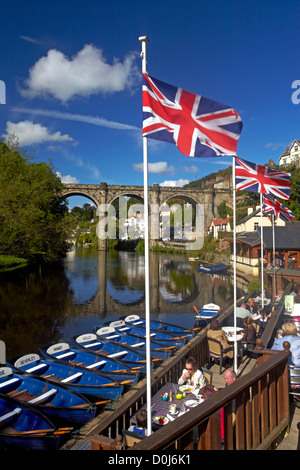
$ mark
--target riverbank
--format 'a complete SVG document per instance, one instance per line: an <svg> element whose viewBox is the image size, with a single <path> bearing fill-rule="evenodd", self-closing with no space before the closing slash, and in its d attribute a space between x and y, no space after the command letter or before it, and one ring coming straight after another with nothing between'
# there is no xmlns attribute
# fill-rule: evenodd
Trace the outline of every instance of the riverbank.
<svg viewBox="0 0 300 470"><path fill-rule="evenodd" d="M28 260L27 260L23 258L19 258L14 256L6 255L0 255L0 271L8 271L19 268L24 267L28 264Z"/></svg>

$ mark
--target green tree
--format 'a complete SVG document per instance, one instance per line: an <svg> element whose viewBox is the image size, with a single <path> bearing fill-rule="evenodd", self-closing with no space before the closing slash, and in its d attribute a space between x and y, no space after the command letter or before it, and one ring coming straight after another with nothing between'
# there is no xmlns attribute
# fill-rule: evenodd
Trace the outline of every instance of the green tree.
<svg viewBox="0 0 300 470"><path fill-rule="evenodd" d="M38 258L47 262L59 260L66 252L68 245L67 240L70 236L72 226L68 214L67 203L61 198L62 183L53 170L51 164L41 163L34 163L32 158L20 149L12 137L7 145L0 141L0 253L21 256L30 260Z"/></svg>

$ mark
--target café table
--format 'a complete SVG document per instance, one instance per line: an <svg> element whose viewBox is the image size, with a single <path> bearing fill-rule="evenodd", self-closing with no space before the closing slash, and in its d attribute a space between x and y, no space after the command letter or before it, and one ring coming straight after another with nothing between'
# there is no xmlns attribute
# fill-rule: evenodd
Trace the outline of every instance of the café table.
<svg viewBox="0 0 300 470"><path fill-rule="evenodd" d="M243 357L243 349L241 341L242 341L243 337L241 333L242 330L243 332L243 328L239 327L229 326L225 327L222 327L222 329L225 333L228 342L233 344L236 339L237 343L238 356L241 358Z"/></svg>
<svg viewBox="0 0 300 470"><path fill-rule="evenodd" d="M154 432L162 426L154 419L160 416L164 416L168 419L164 424L174 420L181 416L185 413L188 412L194 407L203 402L202 397L197 393L200 389L197 389L193 392L186 392L184 397L181 399L176 399L176 394L179 390L180 386L176 383L168 382L153 395L151 399L151 405L152 427ZM166 392L170 397L170 392L172 392L172 400L164 401L162 397ZM170 405L175 403L176 407L176 414L171 415L170 410ZM132 424L136 424L135 417L134 415L131 420ZM142 409L147 409L147 404L142 406Z"/></svg>

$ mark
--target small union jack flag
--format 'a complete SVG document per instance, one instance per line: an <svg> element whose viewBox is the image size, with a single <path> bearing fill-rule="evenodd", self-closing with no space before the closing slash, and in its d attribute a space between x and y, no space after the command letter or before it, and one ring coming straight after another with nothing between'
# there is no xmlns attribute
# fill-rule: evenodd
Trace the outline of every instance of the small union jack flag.
<svg viewBox="0 0 300 470"><path fill-rule="evenodd" d="M295 216L291 210L269 195L265 195L264 194L263 199L262 211L267 214L274 215L286 221L292 221L295 217Z"/></svg>
<svg viewBox="0 0 300 470"><path fill-rule="evenodd" d="M175 144L183 154L193 157L215 157L223 155L236 155L238 141L242 128L242 120L235 110L223 104L189 92L151 77L147 74L143 74L143 135L150 138Z"/></svg>
<svg viewBox="0 0 300 470"><path fill-rule="evenodd" d="M291 174L287 172L278 171L262 165L256 164L243 160L236 156L235 161L235 174L236 190L240 190L263 193L264 194L273 194L273 195L283 199L290 199L290 180Z"/></svg>

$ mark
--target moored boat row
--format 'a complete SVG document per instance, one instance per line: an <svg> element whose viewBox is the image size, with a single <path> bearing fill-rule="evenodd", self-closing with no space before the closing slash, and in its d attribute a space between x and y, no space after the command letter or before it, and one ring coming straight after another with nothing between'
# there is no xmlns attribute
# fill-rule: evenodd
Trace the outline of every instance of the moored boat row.
<svg viewBox="0 0 300 470"><path fill-rule="evenodd" d="M20 447L35 449L53 449L59 446L60 437L91 420L107 405L117 401L123 393L138 382L146 374L146 321L134 314L115 322L95 326L93 331L72 337L70 344L63 342L42 347L39 354L34 353L16 357L8 360L6 366L0 369L0 444L3 448ZM150 342L152 370L160 365L194 336L195 332L171 324L159 322L151 322ZM60 429L61 423L74 426ZM28 439L29 434L33 439Z"/></svg>

